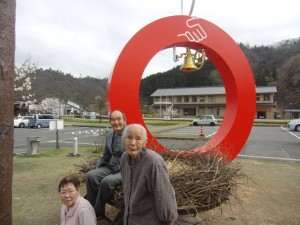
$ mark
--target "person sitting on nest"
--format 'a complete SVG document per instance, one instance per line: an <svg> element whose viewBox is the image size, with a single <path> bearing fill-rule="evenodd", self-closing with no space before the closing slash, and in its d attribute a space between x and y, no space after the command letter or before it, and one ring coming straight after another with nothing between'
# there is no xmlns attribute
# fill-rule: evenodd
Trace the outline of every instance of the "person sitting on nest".
<svg viewBox="0 0 300 225"><path fill-rule="evenodd" d="M126 125L126 118L124 112L120 110L115 110L110 113L109 118L110 123L113 130L107 135L106 139L104 152L102 158L97 162L96 168L86 173L85 178L87 192L86 199L91 203L94 208L97 218L98 219L104 219L109 220L105 214L105 206L113 197L114 191L117 186L121 185L122 181L120 170L120 159L125 150L124 145L122 141L122 133Z"/></svg>

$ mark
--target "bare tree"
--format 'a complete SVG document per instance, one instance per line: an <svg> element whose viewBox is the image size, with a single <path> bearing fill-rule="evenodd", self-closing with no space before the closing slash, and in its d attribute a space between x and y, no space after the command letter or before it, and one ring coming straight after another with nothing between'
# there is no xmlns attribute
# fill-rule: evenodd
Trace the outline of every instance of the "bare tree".
<svg viewBox="0 0 300 225"><path fill-rule="evenodd" d="M13 127L14 105L14 80L15 74L14 70L15 46L15 36L16 0L0 0L0 171L1 175L0 184L0 224L12 225L12 176L13 168L12 163L13 141L14 125Z"/></svg>
<svg viewBox="0 0 300 225"><path fill-rule="evenodd" d="M99 95L100 96L96 96L95 98L97 107L97 111L99 111L99 116L100 114L99 119L100 123L102 120L102 109L106 106L105 97L103 97Z"/></svg>
<svg viewBox="0 0 300 225"><path fill-rule="evenodd" d="M278 93L279 102L282 103L279 105L285 109L296 109L300 108L300 97L299 99L300 91L300 63L299 65L300 58L300 54L294 54L296 55L290 57L286 62L280 69L277 83Z"/></svg>

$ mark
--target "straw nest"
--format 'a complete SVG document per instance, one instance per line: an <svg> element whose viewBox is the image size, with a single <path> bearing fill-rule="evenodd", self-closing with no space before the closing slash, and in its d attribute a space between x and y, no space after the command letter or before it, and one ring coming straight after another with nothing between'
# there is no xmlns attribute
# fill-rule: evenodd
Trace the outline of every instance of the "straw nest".
<svg viewBox="0 0 300 225"><path fill-rule="evenodd" d="M189 152L188 155L180 153L176 154L166 154L162 155L166 162L169 170L170 179L175 191L179 215L192 214L198 214L196 213L212 209L230 201L231 197L239 200L236 191L239 184L237 178L243 177L247 176L242 171L242 165L240 162L236 161L229 163L228 162L223 154L218 151L210 151L210 153ZM84 183L85 174L90 170L94 168L96 163L99 158L92 158L79 165L75 165L77 174L81 179L82 183ZM111 204L122 211L124 207L122 186L116 188L114 198Z"/></svg>

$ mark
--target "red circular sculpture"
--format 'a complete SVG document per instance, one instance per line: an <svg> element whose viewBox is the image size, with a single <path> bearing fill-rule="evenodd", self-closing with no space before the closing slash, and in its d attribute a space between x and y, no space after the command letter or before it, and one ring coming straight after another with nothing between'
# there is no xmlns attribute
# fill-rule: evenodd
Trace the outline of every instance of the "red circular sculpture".
<svg viewBox="0 0 300 225"><path fill-rule="evenodd" d="M107 102L109 111L116 109L120 109L124 110L127 117L127 124L138 123L143 125L147 129L148 135L148 147L160 152L166 151L166 148L157 141L152 135L145 124L140 111L139 94L140 83L144 70L151 59L160 51L174 46L181 47L186 47L197 50L204 49L207 57L215 66L218 70L223 80L226 93L226 109L223 121L217 133L206 143L202 146L193 150L204 152L214 149L218 149L227 155L229 161L233 160L242 149L249 135L251 130L256 109L256 100L255 85L252 72L248 62L242 51L232 38L220 28L206 20L194 17L186 16L172 16L157 20L149 24L136 33L126 45L120 54L108 82Z"/></svg>

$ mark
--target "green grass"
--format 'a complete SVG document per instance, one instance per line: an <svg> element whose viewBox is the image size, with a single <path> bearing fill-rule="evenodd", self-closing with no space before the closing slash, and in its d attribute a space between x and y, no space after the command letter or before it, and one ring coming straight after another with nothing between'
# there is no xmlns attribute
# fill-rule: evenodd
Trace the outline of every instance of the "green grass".
<svg viewBox="0 0 300 225"><path fill-rule="evenodd" d="M76 168L75 165L79 165L94 157L100 156L100 152L91 147L87 147L83 148L79 148L78 152L81 156L79 157L69 156L73 149L69 148L55 149L43 152L37 155L29 156L14 156L13 161L13 202L12 206L13 210L13 224L16 225L34 224L39 225L51 225L60 224L60 209L61 205L57 189L59 181L65 176L74 173ZM85 191L84 185L81 189L83 195Z"/></svg>
<svg viewBox="0 0 300 225"><path fill-rule="evenodd" d="M243 183L247 186L237 191L243 202L241 206L239 203L234 204L234 197L233 204L222 205L222 213L217 209L199 213L200 217L204 218L207 225L213 225L217 224L228 225L235 225L246 224L250 225L265 224L283 224L296 225L300 224L299 204L300 198L300 164L296 163L289 163L270 161L264 161L244 160L245 165L243 168L244 172L251 177L253 181L249 180L239 180L239 183ZM60 209L61 205L57 189L60 180L65 176L74 173L76 169L75 165L81 165L92 159L102 154L93 147L78 148L79 157L70 156L72 148L53 149L34 156L14 156L13 163L13 225L25 225L29 224L38 225L60 225ZM86 194L85 186L81 186L81 195Z"/></svg>
<svg viewBox="0 0 300 225"><path fill-rule="evenodd" d="M33 155L25 155L19 156L21 155L17 155L13 158L17 159L15 158L39 158L50 157L55 156L60 154L62 154L60 153L64 151L64 149L53 149L55 150L47 151L42 151L41 153Z"/></svg>
<svg viewBox="0 0 300 225"><path fill-rule="evenodd" d="M188 124L191 122L187 121L174 121L156 120L149 120L145 119L144 122L145 120L146 125L161 126L172 126L182 124ZM109 124L109 121L106 119L102 120L101 122L98 120L93 120L82 118L78 118L64 117L66 118L61 118L66 122L68 122L73 123L71 122L80 123L98 124L105 124L105 125Z"/></svg>
<svg viewBox="0 0 300 225"><path fill-rule="evenodd" d="M109 123L110 122L106 119L102 119L100 123L100 120L98 119L92 119L78 118L66 117L62 117L62 119L66 122L72 122L87 123L105 124Z"/></svg>
<svg viewBox="0 0 300 225"><path fill-rule="evenodd" d="M169 121L153 120L149 120L147 121L147 120L145 121L146 125L161 126L171 126L187 123L187 124L189 123L185 122L180 121L182 122L173 121Z"/></svg>

